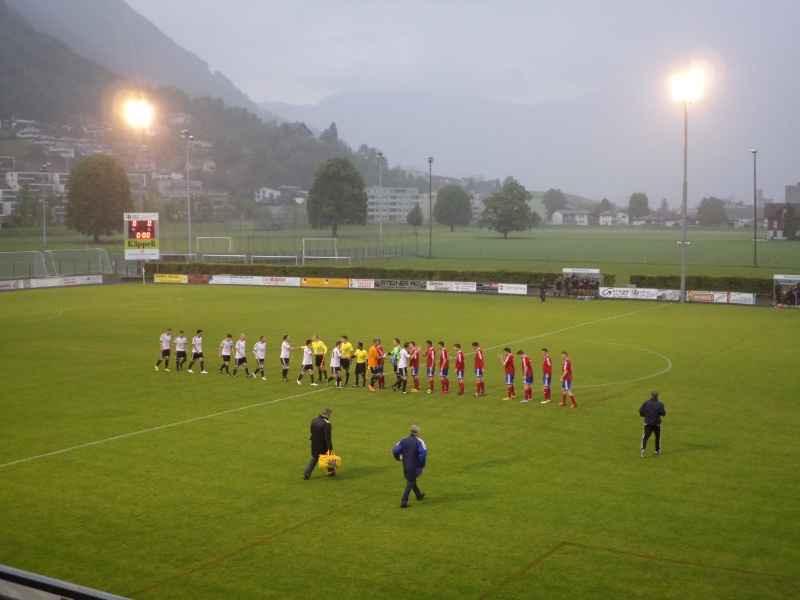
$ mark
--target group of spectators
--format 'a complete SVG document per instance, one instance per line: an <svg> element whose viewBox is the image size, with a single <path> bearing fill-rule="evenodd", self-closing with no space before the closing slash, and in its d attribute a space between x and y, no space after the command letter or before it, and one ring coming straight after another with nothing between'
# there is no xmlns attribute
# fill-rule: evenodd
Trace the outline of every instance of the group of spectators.
<svg viewBox="0 0 800 600"><path fill-rule="evenodd" d="M780 283L776 283L774 290L774 304L776 305L798 306L800 303L800 291L797 283L793 284L788 291L784 294Z"/></svg>
<svg viewBox="0 0 800 600"><path fill-rule="evenodd" d="M571 276L557 277L553 285L554 290L553 297L599 297L600 280L594 278L585 276L579 278L574 272ZM544 302L547 294L547 290L550 286L546 279L542 278L539 289L542 302Z"/></svg>

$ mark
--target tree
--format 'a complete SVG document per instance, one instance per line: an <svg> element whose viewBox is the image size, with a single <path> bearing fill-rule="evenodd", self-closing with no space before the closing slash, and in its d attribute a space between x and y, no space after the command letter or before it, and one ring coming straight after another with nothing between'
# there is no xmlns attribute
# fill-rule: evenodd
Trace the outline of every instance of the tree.
<svg viewBox="0 0 800 600"><path fill-rule="evenodd" d="M598 215L602 213L614 210L615 206L613 203L606 198L603 198L597 205L595 210L595 214Z"/></svg>
<svg viewBox="0 0 800 600"><path fill-rule="evenodd" d="M629 199L629 211L630 223L633 224L633 219L636 217L642 217L650 214L649 201L648 196L642 192L636 192L631 195Z"/></svg>
<svg viewBox="0 0 800 600"><path fill-rule="evenodd" d="M69 183L69 201L67 205L66 224L69 228L87 235L91 235L95 243L99 242L99 235L109 236L116 231L123 231L123 213L132 211L133 205L130 182L124 169L114 158L106 155L95 155L79 163L71 169Z"/></svg>
<svg viewBox="0 0 800 600"><path fill-rule="evenodd" d="M307 206L308 221L314 229L331 227L332 237L336 237L339 224L365 224L367 217L367 198L364 181L348 158L337 157L325 161L316 172L314 182L309 191Z"/></svg>
<svg viewBox="0 0 800 600"><path fill-rule="evenodd" d="M568 205L566 199L560 189L554 189L552 188L543 194L543 201L546 212L548 216L552 216L553 212Z"/></svg>
<svg viewBox="0 0 800 600"><path fill-rule="evenodd" d="M669 212L669 206L668 202L666 198L663 198L660 205L659 211L665 213Z"/></svg>
<svg viewBox="0 0 800 600"><path fill-rule="evenodd" d="M449 184L441 188L436 195L436 202L433 209L433 213L434 217L438 223L450 226L450 231L454 231L455 225L464 226L469 225L472 217L470 198L468 193L460 186L456 184Z"/></svg>
<svg viewBox="0 0 800 600"><path fill-rule="evenodd" d="M528 230L537 227L541 224L542 220L541 216L536 211L532 211L529 216L528 225Z"/></svg>
<svg viewBox="0 0 800 600"><path fill-rule="evenodd" d="M338 134L338 130L335 122L332 122L328 129L324 130L320 135L319 139L323 142L335 142L339 140Z"/></svg>
<svg viewBox="0 0 800 600"><path fill-rule="evenodd" d="M416 229L423 224L424 220L424 215L421 208L418 203L408 214L406 218L406 223L414 228L414 235L418 235Z"/></svg>
<svg viewBox="0 0 800 600"><path fill-rule="evenodd" d="M527 228L530 221L530 204L531 194L521 185L515 181L513 181L504 185L502 189L484 200L484 208L479 221L479 226L500 232L506 239L509 232L514 231L523 231Z"/></svg>
<svg viewBox="0 0 800 600"><path fill-rule="evenodd" d="M702 226L723 226L728 224L728 219L725 210L725 206L723 200L713 197L707 197L702 200L698 208L697 216L698 224Z"/></svg>
<svg viewBox="0 0 800 600"><path fill-rule="evenodd" d="M794 240L798 239L797 232L797 216L795 204L789 203L787 206L784 216L784 225L783 234L785 239L790 240Z"/></svg>

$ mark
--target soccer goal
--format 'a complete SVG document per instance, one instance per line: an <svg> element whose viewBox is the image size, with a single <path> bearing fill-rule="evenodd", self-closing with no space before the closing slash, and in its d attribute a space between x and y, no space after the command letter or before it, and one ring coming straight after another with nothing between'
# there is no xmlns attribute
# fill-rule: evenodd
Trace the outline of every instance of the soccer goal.
<svg viewBox="0 0 800 600"><path fill-rule="evenodd" d="M251 255L251 264L260 264L283 265L287 264L294 265L298 265L298 257L295 255Z"/></svg>
<svg viewBox="0 0 800 600"><path fill-rule="evenodd" d="M201 257L202 262L215 263L220 263L247 264L247 254L202 254Z"/></svg>
<svg viewBox="0 0 800 600"><path fill-rule="evenodd" d="M43 253L39 251L15 251L11 252L0 252L0 279L13 279L26 278L45 277L49 275L45 262Z"/></svg>
<svg viewBox="0 0 800 600"><path fill-rule="evenodd" d="M304 265L310 262L344 261L351 266L351 260L349 256L340 256L338 252L338 238L303 238L303 245L302 264Z"/></svg>
<svg viewBox="0 0 800 600"><path fill-rule="evenodd" d="M47 268L52 274L60 276L82 274L112 274L113 272L107 250L102 248L87 248L83 249L45 250Z"/></svg>
<svg viewBox="0 0 800 600"><path fill-rule="evenodd" d="M195 248L198 254L209 253L233 253L232 237L207 237L197 236Z"/></svg>

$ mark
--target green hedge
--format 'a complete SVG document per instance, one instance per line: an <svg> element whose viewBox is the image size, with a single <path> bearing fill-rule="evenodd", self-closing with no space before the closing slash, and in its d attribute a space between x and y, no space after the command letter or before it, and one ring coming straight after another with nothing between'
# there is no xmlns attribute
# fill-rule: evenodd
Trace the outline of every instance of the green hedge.
<svg viewBox="0 0 800 600"><path fill-rule="evenodd" d="M208 263L159 263L147 266L148 273L175 274L203 274L212 275L219 274L282 277L309 277L371 279L394 279L432 281L466 281L529 284L537 287L543 276L551 286L560 273L512 271L508 270L463 270L459 271L432 269L394 269L375 267L350 267L323 265L300 266L296 265L259 265ZM613 286L615 281L615 274L604 274L604 285Z"/></svg>
<svg viewBox="0 0 800 600"><path fill-rule="evenodd" d="M772 294L774 290L774 284L772 280L738 277L733 276L721 277L699 276L686 276L686 290L709 291L730 291L763 294ZM680 277L671 275L652 276L644 275L631 275L630 282L640 288L680 289Z"/></svg>

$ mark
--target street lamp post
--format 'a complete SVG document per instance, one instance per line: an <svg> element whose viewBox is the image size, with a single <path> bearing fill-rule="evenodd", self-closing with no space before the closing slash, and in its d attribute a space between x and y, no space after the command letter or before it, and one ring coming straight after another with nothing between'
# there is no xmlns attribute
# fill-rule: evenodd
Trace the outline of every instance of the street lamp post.
<svg viewBox="0 0 800 600"><path fill-rule="evenodd" d="M429 167L429 253L428 258L431 259L432 257L432 193L432 169L433 157L428 157Z"/></svg>
<svg viewBox="0 0 800 600"><path fill-rule="evenodd" d="M191 204L190 181L189 147L191 141L194 137L185 129L181 130L181 134L186 143L186 163L185 167L186 171L187 191L187 214L188 236L188 249L187 262L191 262L192 251L191 232Z"/></svg>
<svg viewBox="0 0 800 600"><path fill-rule="evenodd" d="M686 258L688 242L687 237L687 213L688 191L687 175L688 169L688 106L700 97L705 80L705 74L697 68L686 73L673 76L670 80L670 84L674 99L684 104L684 157L682 203L681 263L680 284L680 303L685 303L686 297Z"/></svg>
<svg viewBox="0 0 800 600"><path fill-rule="evenodd" d="M756 148L751 150L753 156L753 190L754 188L753 197L754 210L753 229L753 242L754 246L753 251L754 251L753 258L753 267L757 268L757 190L756 192L757 180L756 162L757 152Z"/></svg>
<svg viewBox="0 0 800 600"><path fill-rule="evenodd" d="M379 170L379 199L378 203L379 213L379 252L381 257L383 257L382 228L383 195L382 182L382 167L384 159L384 155L381 150L378 152Z"/></svg>
<svg viewBox="0 0 800 600"><path fill-rule="evenodd" d="M41 182L42 200L41 200L43 207L43 250L47 251L47 192L45 182L45 174L49 174L49 165L46 164L39 168L39 172L42 173Z"/></svg>

